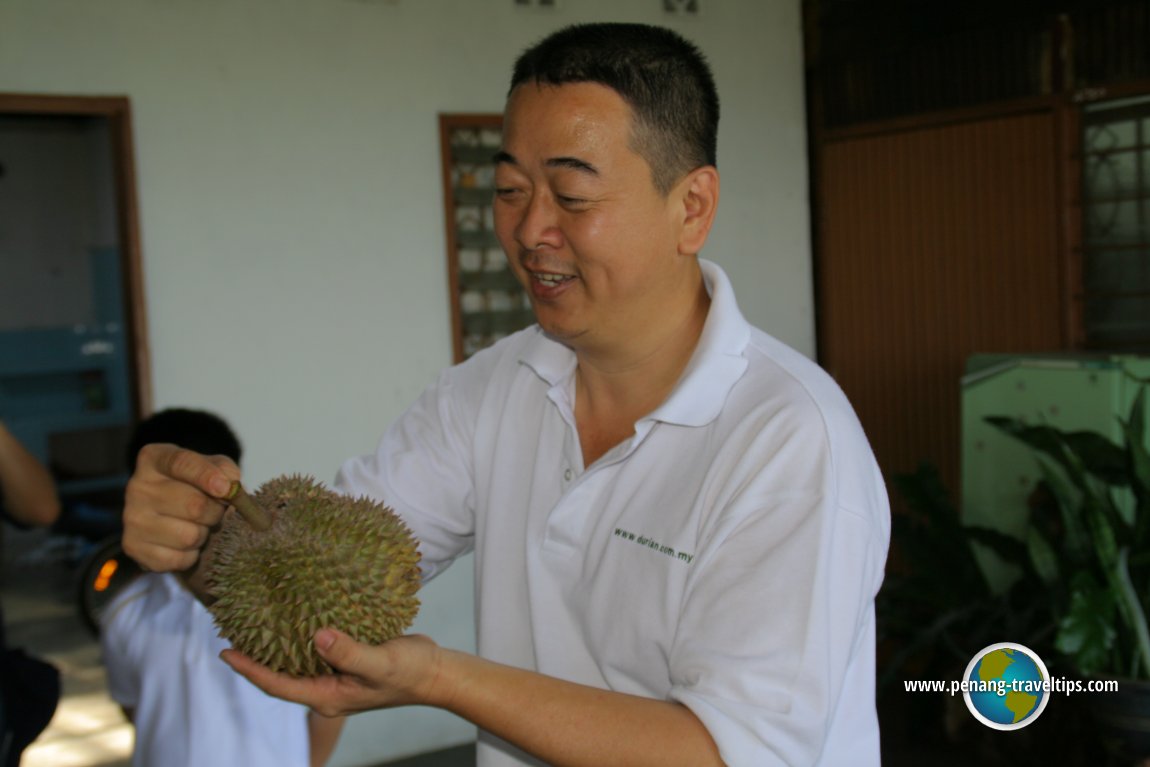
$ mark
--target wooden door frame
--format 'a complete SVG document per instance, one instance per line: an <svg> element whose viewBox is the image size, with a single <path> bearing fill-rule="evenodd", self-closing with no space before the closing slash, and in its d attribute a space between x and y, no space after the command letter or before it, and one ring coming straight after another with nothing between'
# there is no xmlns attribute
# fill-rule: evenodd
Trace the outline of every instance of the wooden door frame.
<svg viewBox="0 0 1150 767"><path fill-rule="evenodd" d="M127 97L111 96L69 96L34 94L0 93L0 115L29 115L75 117L103 117L109 121L116 201L117 221L128 329L131 346L129 364L134 385L132 394L135 414L140 418L151 412L152 401L150 352L147 329L141 245L139 232L134 145L130 102Z"/></svg>

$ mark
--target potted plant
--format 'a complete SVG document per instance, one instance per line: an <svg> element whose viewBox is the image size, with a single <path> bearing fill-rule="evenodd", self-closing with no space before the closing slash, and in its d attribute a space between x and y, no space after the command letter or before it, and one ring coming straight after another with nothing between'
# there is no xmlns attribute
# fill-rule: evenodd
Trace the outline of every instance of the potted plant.
<svg viewBox="0 0 1150 767"><path fill-rule="evenodd" d="M1098 748L1082 726L1077 706L1059 706L1034 727L1005 737L976 723L959 695L907 695L901 683L908 679L959 679L975 651L1006 638L1020 639L1042 655L1053 651L1052 642L1057 625L1045 600L1046 587L1030 565L1026 545L1017 538L993 529L964 524L935 466L924 462L914 472L891 475L891 486L903 503L892 519L892 556L876 605L880 645L879 706L884 728L884 760L893 763L923 763L947 756L954 763L966 761L991 766L1033 767L1055 763L1092 763ZM1004 589L993 589L974 554L975 543L1019 566L1019 578Z"/></svg>
<svg viewBox="0 0 1150 767"><path fill-rule="evenodd" d="M1046 586L1046 595L1058 625L1053 646L1084 679L1118 679L1118 692L1090 695L1101 736L1120 759L1141 759L1150 756L1150 550L1150 452L1146 449L1145 386L1141 388L1126 418L1120 420L1123 439L1120 445L1099 432L1067 431L1047 425L1031 425L1017 418L989 417L986 421L1034 450L1051 505L1033 508L1024 541L1032 570Z"/></svg>
<svg viewBox="0 0 1150 767"><path fill-rule="evenodd" d="M965 667L973 651L1007 636L1030 635L1043 618L1031 592L1037 580L1030 571L1023 542L996 530L963 524L935 466L922 463L914 473L892 475L891 482L903 500L907 512L892 515L892 562L877 600L881 637L891 645L878 686L885 689L910 664L918 674L941 674ZM995 594L972 550L975 543L990 549L1007 561L1020 563L1025 575L1003 593Z"/></svg>

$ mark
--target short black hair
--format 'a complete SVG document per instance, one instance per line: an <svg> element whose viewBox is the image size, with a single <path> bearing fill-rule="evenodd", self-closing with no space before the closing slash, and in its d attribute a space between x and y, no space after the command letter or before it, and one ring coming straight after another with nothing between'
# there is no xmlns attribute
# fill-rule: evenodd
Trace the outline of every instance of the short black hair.
<svg viewBox="0 0 1150 767"><path fill-rule="evenodd" d="M524 52L514 64L510 92L527 81L549 86L583 82L599 83L615 90L631 108L634 115L632 148L649 162L656 187L665 195L684 174L704 165L716 165L719 100L711 69L699 49L676 32L656 26L625 23L574 24L559 30Z"/></svg>
<svg viewBox="0 0 1150 767"><path fill-rule="evenodd" d="M223 418L211 412L186 408L170 408L158 412L138 423L134 429L127 448L126 458L129 471L135 466L137 454L144 445L156 443L171 443L207 455L225 455L239 465L242 455L242 447L234 432Z"/></svg>

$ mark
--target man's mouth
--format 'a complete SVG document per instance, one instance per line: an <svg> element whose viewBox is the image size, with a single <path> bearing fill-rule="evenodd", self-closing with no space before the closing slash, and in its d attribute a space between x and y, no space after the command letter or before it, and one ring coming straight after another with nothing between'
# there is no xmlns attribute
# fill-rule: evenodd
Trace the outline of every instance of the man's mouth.
<svg viewBox="0 0 1150 767"><path fill-rule="evenodd" d="M548 273L538 273L531 273L532 278L546 287L555 287L567 281L574 279L574 277L567 275Z"/></svg>

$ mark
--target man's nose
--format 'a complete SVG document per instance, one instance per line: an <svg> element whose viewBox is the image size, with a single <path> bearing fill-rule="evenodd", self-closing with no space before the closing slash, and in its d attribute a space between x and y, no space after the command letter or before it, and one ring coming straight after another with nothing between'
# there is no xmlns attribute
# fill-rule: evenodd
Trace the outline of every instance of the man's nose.
<svg viewBox="0 0 1150 767"><path fill-rule="evenodd" d="M559 247L562 242L562 235L558 223L558 211L552 197L548 194L532 194L528 202L521 210L521 215L515 230L516 240L521 247L530 250L537 250L540 246Z"/></svg>

